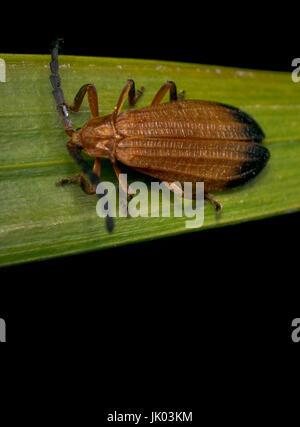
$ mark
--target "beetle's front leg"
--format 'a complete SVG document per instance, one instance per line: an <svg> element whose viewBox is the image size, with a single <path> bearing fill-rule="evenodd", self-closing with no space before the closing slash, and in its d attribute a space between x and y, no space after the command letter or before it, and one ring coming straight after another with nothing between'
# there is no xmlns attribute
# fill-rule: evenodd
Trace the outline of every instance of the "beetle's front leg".
<svg viewBox="0 0 300 427"><path fill-rule="evenodd" d="M78 174L73 177L68 178L64 178L57 182L56 185L64 185L74 183L78 183L86 194L92 195L96 193L95 187L91 184L83 173L79 173L81 174Z"/></svg>
<svg viewBox="0 0 300 427"><path fill-rule="evenodd" d="M78 112L80 108L83 101L85 95L88 94L88 99L89 107L92 115L92 119L99 116L98 101L98 97L96 87L92 84L84 84L79 90L75 97L72 105L70 105L66 103L65 104L69 110L76 112Z"/></svg>
<svg viewBox="0 0 300 427"><path fill-rule="evenodd" d="M159 90L155 96L153 100L151 105L155 105L160 103L168 91L170 91L170 101L174 101L181 100L184 98L184 91L181 91L178 96L177 93L177 89L176 84L172 81L167 81Z"/></svg>
<svg viewBox="0 0 300 427"><path fill-rule="evenodd" d="M90 183L90 182L86 176L82 173L80 173L73 177L68 178L64 178L57 182L56 185L64 185L74 183L78 183L86 194L96 194L96 189L97 185ZM95 173L100 179L101 173L101 166L100 159L95 159L95 160L92 172Z"/></svg>

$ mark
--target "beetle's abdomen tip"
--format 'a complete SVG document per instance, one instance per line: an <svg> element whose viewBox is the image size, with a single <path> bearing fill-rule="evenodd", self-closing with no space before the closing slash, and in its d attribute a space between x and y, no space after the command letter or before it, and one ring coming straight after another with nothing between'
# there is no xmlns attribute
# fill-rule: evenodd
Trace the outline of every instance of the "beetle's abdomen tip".
<svg viewBox="0 0 300 427"><path fill-rule="evenodd" d="M234 107L229 107L231 111L231 114L235 121L243 125L242 130L244 137L252 139L253 142L250 146L245 144L245 161L238 166L236 178L228 183L227 188L232 188L248 182L257 176L266 165L270 157L270 153L268 149L260 144L265 137L265 134L259 125L250 115L239 109Z"/></svg>
<svg viewBox="0 0 300 427"><path fill-rule="evenodd" d="M265 135L263 131L259 125L250 115L246 113L242 110L238 108L222 104L225 107L230 110L230 113L234 120L239 123L243 125L242 129L243 135L247 138L251 138L256 142L261 142L265 137Z"/></svg>
<svg viewBox="0 0 300 427"><path fill-rule="evenodd" d="M233 188L240 185L244 184L249 181L256 177L262 170L266 165L270 157L270 153L268 149L260 144L254 143L252 147L245 153L247 159L238 167L237 172L236 178L227 183L227 188Z"/></svg>

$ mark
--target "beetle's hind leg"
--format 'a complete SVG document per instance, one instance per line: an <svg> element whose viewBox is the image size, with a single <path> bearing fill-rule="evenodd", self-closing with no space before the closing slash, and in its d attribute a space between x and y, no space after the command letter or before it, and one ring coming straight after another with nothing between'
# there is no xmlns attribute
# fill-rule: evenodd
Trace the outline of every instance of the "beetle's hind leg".
<svg viewBox="0 0 300 427"><path fill-rule="evenodd" d="M221 213L222 209L222 205L217 201L214 198L210 193L204 192L204 199L208 200L212 203L215 208L217 214ZM164 182L168 189L176 194L177 194L182 197L187 197L184 192L181 188L180 186L176 185L176 183L172 183ZM196 193L194 192L189 198L194 200L195 198L196 200Z"/></svg>
<svg viewBox="0 0 300 427"><path fill-rule="evenodd" d="M222 209L222 205L216 200L214 198L210 193L206 193L205 191L204 196L204 198L212 203L215 208L217 214L221 213Z"/></svg>

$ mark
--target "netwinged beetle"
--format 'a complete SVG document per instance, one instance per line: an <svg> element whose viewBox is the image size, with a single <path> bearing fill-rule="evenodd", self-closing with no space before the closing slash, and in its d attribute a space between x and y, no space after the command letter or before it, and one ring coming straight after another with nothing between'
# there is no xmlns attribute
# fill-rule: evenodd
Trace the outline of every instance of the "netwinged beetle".
<svg viewBox="0 0 300 427"><path fill-rule="evenodd" d="M53 87L53 93L66 133L72 138L67 144L68 151L84 172L70 178L62 179L58 184L78 182L86 193L94 195L100 180L101 169L100 158L110 159L123 190L130 196L121 179L119 164L124 164L138 171L164 181L172 191L185 195L176 183L193 182L204 182L205 190L204 196L214 204L217 212L221 212L221 206L209 192L220 191L240 185L255 177L265 166L270 156L269 151L261 143L265 136L262 130L255 120L240 109L221 103L197 100L183 100L183 92L178 97L175 83L169 80L159 89L150 106L120 113L127 96L130 106L134 106L143 92L143 88L137 91L133 80L127 80L114 111L110 114L99 116L97 91L93 84L86 84L79 89L72 106L65 102L58 71L58 41L52 50L51 73L50 80ZM86 93L92 117L83 127L74 131L68 110L78 112ZM91 171L81 156L82 150L95 160ZM107 215L107 227L110 232L113 228L113 219ZM170 102L160 103L169 90Z"/></svg>

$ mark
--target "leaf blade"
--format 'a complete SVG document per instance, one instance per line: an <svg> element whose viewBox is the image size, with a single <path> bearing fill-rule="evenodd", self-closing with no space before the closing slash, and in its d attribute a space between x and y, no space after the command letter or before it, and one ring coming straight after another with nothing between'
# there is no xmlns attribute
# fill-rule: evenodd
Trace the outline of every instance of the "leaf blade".
<svg viewBox="0 0 300 427"><path fill-rule="evenodd" d="M96 214L97 197L85 195L78 186L56 187L54 183L63 177L76 174L79 170L69 157L64 145L68 139L63 130L52 98L49 77L49 57L36 55L0 55L7 63L7 83L0 86L0 238L0 266L100 249L193 231L185 228L186 218L117 218L114 234L107 234L103 221ZM205 205L205 221L202 229L221 226L300 210L299 177L300 142L299 103L296 88L288 73L277 73L189 64L111 58L65 57L60 57L62 83L66 99L71 101L79 87L84 83L93 82L98 88L101 114L110 113L126 80L133 77L137 87L145 86L146 91L138 106L149 105L154 95L164 81L174 79L179 89L185 89L187 98L214 100L237 106L249 113L259 122L267 136L265 144L272 154L267 166L255 180L239 188L216 195L224 209L221 218L217 218L211 205ZM82 111L73 115L74 127L80 126L90 118L86 101ZM102 180L118 183L109 162L104 159ZM129 174L133 181L136 177L134 172ZM145 181L149 186L150 179L145 177Z"/></svg>

